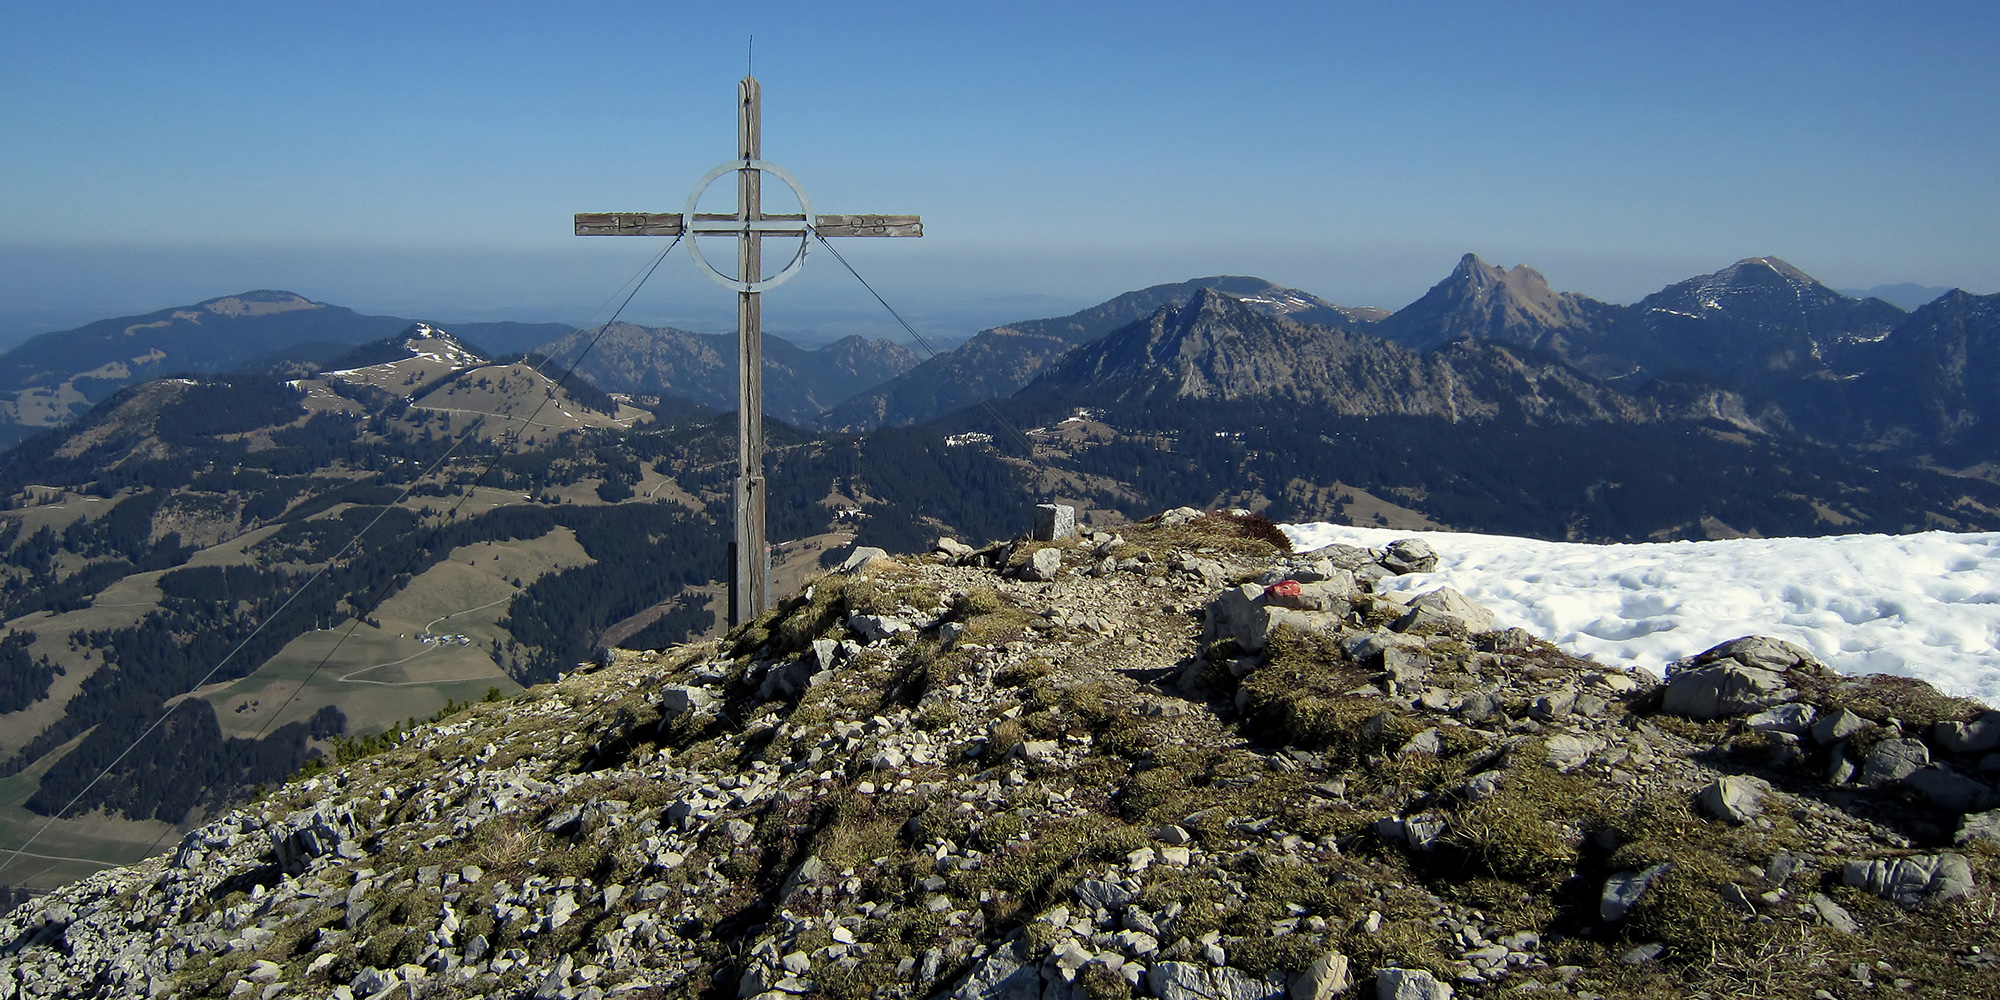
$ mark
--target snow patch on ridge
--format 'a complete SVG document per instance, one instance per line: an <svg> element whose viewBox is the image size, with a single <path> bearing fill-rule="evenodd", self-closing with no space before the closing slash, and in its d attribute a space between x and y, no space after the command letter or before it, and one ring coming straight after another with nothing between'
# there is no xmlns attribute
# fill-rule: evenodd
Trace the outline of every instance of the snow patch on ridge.
<svg viewBox="0 0 2000 1000"><path fill-rule="evenodd" d="M1846 674L1889 673L1919 678L1950 694L1973 697L2000 707L2000 533L1927 532L1900 536L1864 535L1597 545L1467 533L1408 531L1315 523L1280 526L1301 552L1335 543L1377 548L1400 537L1421 537L1440 554L1438 571L1384 579L1383 589L1406 593L1450 585L1494 610L1498 627L1518 627L1605 664L1662 670L1667 663L1737 636L1760 633L1799 643Z"/></svg>

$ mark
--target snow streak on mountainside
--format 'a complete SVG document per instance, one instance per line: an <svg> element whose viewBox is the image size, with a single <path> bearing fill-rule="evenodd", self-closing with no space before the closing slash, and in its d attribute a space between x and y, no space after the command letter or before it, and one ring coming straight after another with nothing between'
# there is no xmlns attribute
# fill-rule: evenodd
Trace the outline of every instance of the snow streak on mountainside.
<svg viewBox="0 0 2000 1000"><path fill-rule="evenodd" d="M2000 706L2000 533L1925 533L1592 545L1469 533L1397 531L1316 523L1283 526L1300 551L1336 543L1377 547L1402 537L1420 536L1440 554L1437 571L1394 578L1387 589L1408 594L1448 585L1493 609L1500 625L1518 627L1611 665L1664 669L1668 663L1751 631L1803 644L1829 665L1847 674L1892 673L1926 680L1940 689Z"/></svg>
<svg viewBox="0 0 2000 1000"><path fill-rule="evenodd" d="M1664 355L1658 363L1665 366L1672 357L1695 359L1716 372L1742 366L1751 378L1779 374L1805 374L1843 366L1849 346L1881 340L1907 316L1901 309L1876 299L1857 300L1842 295L1777 257L1748 258L1712 274L1693 277L1647 297L1637 304Z"/></svg>

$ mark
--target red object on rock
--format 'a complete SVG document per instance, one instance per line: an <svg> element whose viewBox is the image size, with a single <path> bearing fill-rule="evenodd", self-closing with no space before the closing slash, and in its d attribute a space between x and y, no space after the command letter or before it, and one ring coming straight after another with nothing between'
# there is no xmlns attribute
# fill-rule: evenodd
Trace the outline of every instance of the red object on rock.
<svg viewBox="0 0 2000 1000"><path fill-rule="evenodd" d="M1302 592L1302 586L1297 580L1285 580L1265 588L1265 596L1270 597L1299 597Z"/></svg>

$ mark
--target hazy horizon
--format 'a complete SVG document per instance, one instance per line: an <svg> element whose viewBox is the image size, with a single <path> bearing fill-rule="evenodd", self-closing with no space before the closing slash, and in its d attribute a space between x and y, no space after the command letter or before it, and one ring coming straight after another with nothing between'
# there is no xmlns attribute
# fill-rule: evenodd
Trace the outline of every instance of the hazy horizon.
<svg viewBox="0 0 2000 1000"><path fill-rule="evenodd" d="M1665 11L1562 4L1526 12L1463 3L1411 12L1316 4L1269 4L1226 14L1195 4L1024 5L988 10L888 5L857 11L775 4L758 23L731 12L616 2L577 9L491 4L480 15L371 3L308 11L220 3L173 11L130 2L0 10L0 307L0 341L267 286L377 314L582 323L659 248L647 240L576 240L569 232L574 211L679 210L694 179L734 151L733 90L754 30L767 157L793 170L823 212L921 212L924 240L855 242L853 261L925 334L959 338L996 323L1061 313L1143 286L1220 273L1253 274L1348 305L1396 308L1417 298L1468 250L1499 266L1533 265L1557 288L1621 303L1749 256L1779 255L1836 289L1905 283L2000 292L2000 148L1993 117L2000 71L1984 50L2000 13L1985 6L1685 4ZM766 299L768 328L810 339L901 334L832 259L820 255L801 278ZM627 318L715 331L732 324L729 297L679 261L663 266ZM583 58L612 37L644 56Z"/></svg>

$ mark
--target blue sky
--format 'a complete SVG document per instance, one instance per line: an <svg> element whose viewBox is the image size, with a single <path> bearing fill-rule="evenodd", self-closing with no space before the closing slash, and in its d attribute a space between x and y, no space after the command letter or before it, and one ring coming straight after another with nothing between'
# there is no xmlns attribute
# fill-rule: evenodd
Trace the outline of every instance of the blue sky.
<svg viewBox="0 0 2000 1000"><path fill-rule="evenodd" d="M820 211L922 212L926 238L855 245L850 258L930 331L948 334L1086 304L1133 287L1213 273L1253 273L1349 304L1400 307L1444 275L1462 252L1540 268L1555 286L1621 302L1746 256L1778 254L1838 288L1906 281L2000 292L2000 62L1991 55L2000 16L1991 4L1334 4L681 4L19 4L0 5L0 322L18 334L264 286L373 311L441 318L585 319L655 249L638 240L580 240L568 234L573 211L679 209L694 179L734 152L733 92L752 32L765 99L765 155L802 178ZM829 257L766 301L774 331L888 333ZM716 330L730 324L728 295L675 260L632 306L635 317Z"/></svg>

